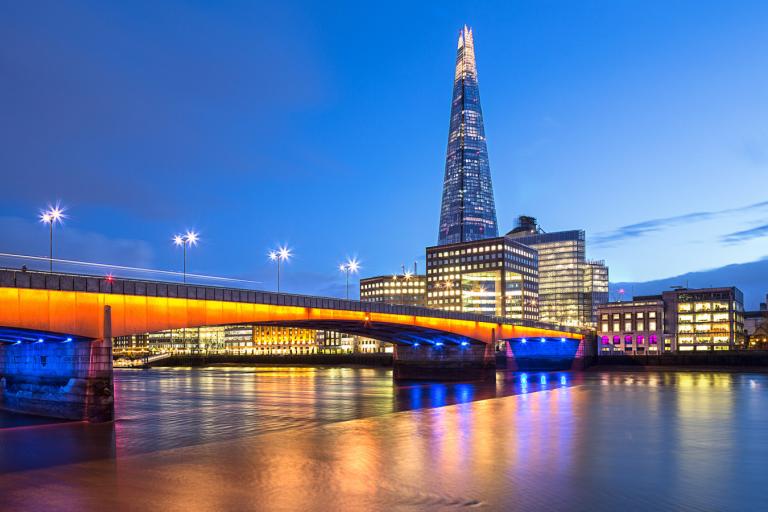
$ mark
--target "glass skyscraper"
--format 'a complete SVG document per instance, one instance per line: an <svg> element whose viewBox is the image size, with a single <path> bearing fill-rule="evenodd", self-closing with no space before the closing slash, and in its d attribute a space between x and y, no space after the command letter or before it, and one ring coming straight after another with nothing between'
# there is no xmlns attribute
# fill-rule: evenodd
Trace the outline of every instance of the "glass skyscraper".
<svg viewBox="0 0 768 512"><path fill-rule="evenodd" d="M586 259L585 231L576 230L546 233L541 230L533 217L523 216L519 218L519 226L506 235L517 242L536 249L538 253L538 277L539 321L561 325L590 328L595 326L597 306L608 301L608 270L603 261L590 261Z"/></svg>
<svg viewBox="0 0 768 512"><path fill-rule="evenodd" d="M479 94L472 30L465 26L459 35L447 152L438 241L438 245L443 245L498 237L496 214Z"/></svg>

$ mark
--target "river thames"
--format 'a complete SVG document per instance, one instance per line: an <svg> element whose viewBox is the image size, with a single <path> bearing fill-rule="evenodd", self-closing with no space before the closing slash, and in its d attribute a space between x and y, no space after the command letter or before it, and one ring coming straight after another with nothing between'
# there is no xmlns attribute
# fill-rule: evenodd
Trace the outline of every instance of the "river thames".
<svg viewBox="0 0 768 512"><path fill-rule="evenodd" d="M389 369L235 367L231 368L116 370L117 421L106 425L60 422L6 414L0 415L0 510L437 510L471 508L490 510L604 510L735 511L768 509L768 379L767 373L677 372L498 373L495 384L393 384Z"/></svg>

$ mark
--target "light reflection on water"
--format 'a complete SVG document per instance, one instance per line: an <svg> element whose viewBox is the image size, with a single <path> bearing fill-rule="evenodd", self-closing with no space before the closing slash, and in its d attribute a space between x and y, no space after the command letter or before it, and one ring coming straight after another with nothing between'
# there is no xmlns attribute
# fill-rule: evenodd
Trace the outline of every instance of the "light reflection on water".
<svg viewBox="0 0 768 512"><path fill-rule="evenodd" d="M194 509L359 510L432 509L477 505L490 509L551 510L762 510L767 503L762 491L768 483L768 375L735 373L498 373L495 384L392 384L390 370L323 368L217 368L117 372L118 420L114 425L71 424L0 429L0 495L10 504L41 503L41 496L54 496L79 507Z"/></svg>

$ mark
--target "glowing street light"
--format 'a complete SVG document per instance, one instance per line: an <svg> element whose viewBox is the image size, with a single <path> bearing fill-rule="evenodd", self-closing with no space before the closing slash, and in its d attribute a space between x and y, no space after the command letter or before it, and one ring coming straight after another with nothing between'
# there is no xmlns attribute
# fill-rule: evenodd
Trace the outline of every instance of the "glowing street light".
<svg viewBox="0 0 768 512"><path fill-rule="evenodd" d="M292 255L291 250L284 246L278 248L278 250L270 251L268 255L270 260L277 263L277 292L280 293L280 270L281 262L288 261Z"/></svg>
<svg viewBox="0 0 768 512"><path fill-rule="evenodd" d="M178 234L173 237L173 241L174 245L183 247L183 281L186 285L187 252L187 246L195 246L199 241L199 234L193 231L188 231L183 235Z"/></svg>
<svg viewBox="0 0 768 512"><path fill-rule="evenodd" d="M40 217L39 216L41 222L49 225L50 232L49 243L49 249L50 271L51 273L53 270L53 232L54 224L61 223L63 218L65 218L64 209L57 204L56 206L49 206L47 210L41 212Z"/></svg>
<svg viewBox="0 0 768 512"><path fill-rule="evenodd" d="M355 259L357 258L347 259L347 262L340 265L338 269L346 274L346 299L349 300L349 277L350 273L357 273L360 268L359 262Z"/></svg>

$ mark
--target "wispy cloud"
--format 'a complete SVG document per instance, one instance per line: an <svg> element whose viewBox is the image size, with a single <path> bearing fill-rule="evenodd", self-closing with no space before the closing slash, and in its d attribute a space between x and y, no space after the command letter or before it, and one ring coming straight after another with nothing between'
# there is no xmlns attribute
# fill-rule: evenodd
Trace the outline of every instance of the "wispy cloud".
<svg viewBox="0 0 768 512"><path fill-rule="evenodd" d="M710 220L723 216L736 213L742 213L768 207L768 200L746 206L721 210L688 213L683 215L654 219L623 226L611 231L597 234L590 240L593 246L609 246L616 242L640 237L669 228L684 225ZM743 232L735 233L726 236L731 236L752 231L759 228Z"/></svg>
<svg viewBox="0 0 768 512"><path fill-rule="evenodd" d="M728 244L733 244L765 236L768 236L768 225L763 225L757 227L728 234L721 237L721 242Z"/></svg>

